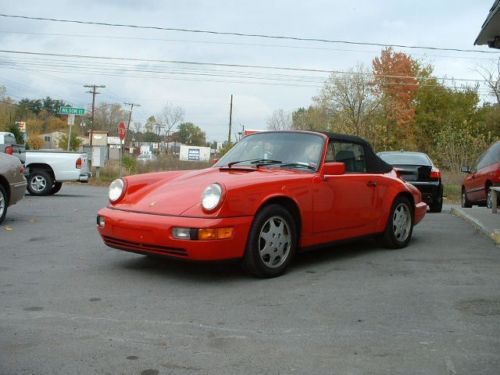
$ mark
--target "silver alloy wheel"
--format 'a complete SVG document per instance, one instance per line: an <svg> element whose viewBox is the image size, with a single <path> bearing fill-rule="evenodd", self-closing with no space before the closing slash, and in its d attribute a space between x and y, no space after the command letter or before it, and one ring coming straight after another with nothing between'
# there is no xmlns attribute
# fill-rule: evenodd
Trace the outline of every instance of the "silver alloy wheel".
<svg viewBox="0 0 500 375"><path fill-rule="evenodd" d="M411 212L408 206L403 203L399 203L394 210L392 223L394 236L398 241L403 242L407 239L410 233L412 224L411 216Z"/></svg>
<svg viewBox="0 0 500 375"><path fill-rule="evenodd" d="M32 190L38 193L43 192L47 185L47 183L46 179L42 176L38 175L36 175L32 177L30 181L30 186Z"/></svg>
<svg viewBox="0 0 500 375"><path fill-rule="evenodd" d="M0 220L3 215L6 208L6 203L5 198L1 190L0 191Z"/></svg>
<svg viewBox="0 0 500 375"><path fill-rule="evenodd" d="M272 216L265 222L260 231L258 241L258 248L261 259L266 266L270 268L277 268L284 264L288 257L289 256L292 243L291 232L288 224L284 218L280 216Z"/></svg>

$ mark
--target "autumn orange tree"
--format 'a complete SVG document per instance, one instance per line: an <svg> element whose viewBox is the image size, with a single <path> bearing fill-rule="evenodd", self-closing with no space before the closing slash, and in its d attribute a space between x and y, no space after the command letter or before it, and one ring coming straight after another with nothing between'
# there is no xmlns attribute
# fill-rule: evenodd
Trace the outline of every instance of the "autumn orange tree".
<svg viewBox="0 0 500 375"><path fill-rule="evenodd" d="M374 91L379 96L386 115L385 131L386 135L385 140L386 144L384 145L386 149L397 148L403 148L411 150L416 149L416 141L414 125L415 121L416 105L415 100L419 87L418 73L420 69L418 62L405 53L393 51L391 47L382 50L380 57L376 57L372 62Z"/></svg>

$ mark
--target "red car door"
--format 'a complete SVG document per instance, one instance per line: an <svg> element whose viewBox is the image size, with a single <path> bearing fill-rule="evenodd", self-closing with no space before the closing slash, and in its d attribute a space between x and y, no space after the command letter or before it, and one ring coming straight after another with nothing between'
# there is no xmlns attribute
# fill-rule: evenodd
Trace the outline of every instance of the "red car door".
<svg viewBox="0 0 500 375"><path fill-rule="evenodd" d="M328 177L328 179L319 183L314 196L314 233L339 231L345 229L351 229L358 228L360 231L360 236L364 232L369 231L370 227L378 219L379 215L375 209L377 201L377 185L378 176L356 174L347 174L349 175L334 176Z"/></svg>
<svg viewBox="0 0 500 375"><path fill-rule="evenodd" d="M466 176L464 184L466 189L468 199L473 202L480 201L486 199L484 192L484 179L481 174L476 171L472 171L474 172Z"/></svg>
<svg viewBox="0 0 500 375"><path fill-rule="evenodd" d="M333 240L344 237L343 234L360 235L371 233L380 215L380 210L376 209L379 203L378 190L382 177L381 175L365 173L366 167L364 163L364 151L361 145L350 143L334 143L328 146L334 149L331 153L333 160L328 161L344 162L346 166L346 174L337 176L329 176L324 180L318 182L315 187L313 196L314 218L314 233L331 236Z"/></svg>

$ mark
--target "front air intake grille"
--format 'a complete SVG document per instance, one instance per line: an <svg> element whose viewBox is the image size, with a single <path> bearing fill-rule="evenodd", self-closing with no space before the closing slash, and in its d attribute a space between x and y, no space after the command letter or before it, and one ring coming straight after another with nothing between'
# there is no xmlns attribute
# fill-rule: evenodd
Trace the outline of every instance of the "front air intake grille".
<svg viewBox="0 0 500 375"><path fill-rule="evenodd" d="M103 236L103 240L107 246L123 250L135 252L153 253L160 254L175 256L187 257L188 255L186 250L181 248L173 248L164 246L133 242L115 238L107 236Z"/></svg>

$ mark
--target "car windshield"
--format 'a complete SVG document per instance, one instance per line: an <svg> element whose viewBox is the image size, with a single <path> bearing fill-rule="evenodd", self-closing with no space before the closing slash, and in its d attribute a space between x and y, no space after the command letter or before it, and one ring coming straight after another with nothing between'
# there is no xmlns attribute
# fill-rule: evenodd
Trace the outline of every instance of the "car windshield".
<svg viewBox="0 0 500 375"><path fill-rule="evenodd" d="M293 168L311 170L316 170L321 162L322 153L325 142L325 138L318 134L294 132L263 132L247 136L235 145L214 167L255 166L262 166L280 168Z"/></svg>
<svg viewBox="0 0 500 375"><path fill-rule="evenodd" d="M429 158L425 154L421 153L405 153L381 152L377 154L377 155L386 162L392 165L420 165L431 166L432 164Z"/></svg>

